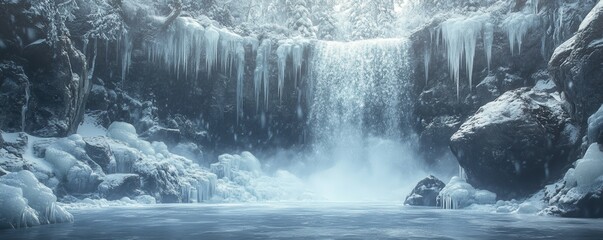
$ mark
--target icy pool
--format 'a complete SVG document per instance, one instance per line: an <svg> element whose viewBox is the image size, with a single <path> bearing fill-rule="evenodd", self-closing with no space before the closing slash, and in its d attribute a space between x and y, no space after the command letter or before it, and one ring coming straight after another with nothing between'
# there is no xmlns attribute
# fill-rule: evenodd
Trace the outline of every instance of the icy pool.
<svg viewBox="0 0 603 240"><path fill-rule="evenodd" d="M161 205L134 207L119 207L96 209L72 210L76 223L40 226L27 229L9 230L0 230L0 239L206 239L410 239L583 239L600 239L603 234L603 220L581 219L569 219L523 215L496 214L474 211L418 208L389 203L265 203L260 204L213 204L191 205Z"/></svg>

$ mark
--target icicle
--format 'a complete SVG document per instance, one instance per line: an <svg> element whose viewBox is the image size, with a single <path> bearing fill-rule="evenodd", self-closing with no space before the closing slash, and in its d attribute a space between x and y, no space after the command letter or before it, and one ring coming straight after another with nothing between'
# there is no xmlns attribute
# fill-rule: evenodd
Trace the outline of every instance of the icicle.
<svg viewBox="0 0 603 240"><path fill-rule="evenodd" d="M266 38L259 47L257 52L256 59L256 68L254 72L254 82L256 102L256 111L259 112L260 100L260 94L262 90L262 85L264 92L264 101L266 109L268 108L269 86L269 66L268 62L271 49L271 40Z"/></svg>
<svg viewBox="0 0 603 240"><path fill-rule="evenodd" d="M205 43L206 61L206 65L208 73L208 76L211 76L211 71L216 62L218 55L217 57L218 51L218 44L220 35L218 31L212 27L210 27L206 29L205 34Z"/></svg>
<svg viewBox="0 0 603 240"><path fill-rule="evenodd" d="M237 109L237 123L239 122L239 118L243 116L243 109L242 111L244 92L243 93L244 86L245 54L245 50L242 44L240 42L237 47L236 53L237 67L237 72L236 76L237 80L237 103L236 101Z"/></svg>
<svg viewBox="0 0 603 240"><path fill-rule="evenodd" d="M510 49L513 56L516 52L515 49L517 46L517 53L521 55L521 50L523 39L530 29L538 27L540 24L540 17L536 14L527 14L520 12L516 12L510 14L503 22L503 26L506 28L510 45Z"/></svg>
<svg viewBox="0 0 603 240"><path fill-rule="evenodd" d="M269 109L269 57L271 52L272 46L271 42L269 39L264 50L264 61L263 66L264 64L263 71L263 77L262 77L264 85L264 95L265 109Z"/></svg>
<svg viewBox="0 0 603 240"><path fill-rule="evenodd" d="M303 55L303 45L297 44L296 44L292 47L291 51L293 64L294 70L294 86L297 87L298 78L301 74Z"/></svg>
<svg viewBox="0 0 603 240"><path fill-rule="evenodd" d="M427 43L424 49L424 62L425 80L426 85L429 79L429 65L431 58L431 45Z"/></svg>
<svg viewBox="0 0 603 240"><path fill-rule="evenodd" d="M472 77L476 43L485 23L487 23L490 17L489 15L482 15L469 18L456 18L447 20L441 24L442 33L448 55L448 62L450 73L456 84L457 90L457 99L460 99L460 70L462 58L464 53L465 59L465 67L467 72L467 76L469 80L469 87L472 88Z"/></svg>
<svg viewBox="0 0 603 240"><path fill-rule="evenodd" d="M278 62L278 67L279 71L278 76L278 88L279 100L283 101L282 100L282 96L284 87L285 75L285 71L286 67L287 59L291 51L291 45L287 43L284 43L279 46L277 50Z"/></svg>
<svg viewBox="0 0 603 240"><path fill-rule="evenodd" d="M493 44L494 38L494 34L493 25L490 23L485 23L484 26L484 32L483 36L484 48L487 60L488 69L489 71L491 67L492 51Z"/></svg>
<svg viewBox="0 0 603 240"><path fill-rule="evenodd" d="M91 66L88 72L88 79L92 79L93 78L95 69L97 56L98 44L98 40L96 37L94 41L94 45L93 56Z"/></svg>
<svg viewBox="0 0 603 240"><path fill-rule="evenodd" d="M121 77L122 81L122 85L124 83L131 63L132 45L132 40L128 33L126 31L123 35L123 40L122 45L123 43L122 56L122 62L121 60L122 66L122 75Z"/></svg>
<svg viewBox="0 0 603 240"><path fill-rule="evenodd" d="M26 114L28 110L28 108L30 97L30 84L28 79L27 78L25 89L25 102L22 107L21 114L21 131L24 132L25 132L26 126Z"/></svg>

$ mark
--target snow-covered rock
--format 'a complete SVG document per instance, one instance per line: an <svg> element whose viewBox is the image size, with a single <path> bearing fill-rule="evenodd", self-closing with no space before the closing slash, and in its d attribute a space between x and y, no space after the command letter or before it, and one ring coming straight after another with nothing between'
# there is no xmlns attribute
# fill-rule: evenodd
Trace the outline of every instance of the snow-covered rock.
<svg viewBox="0 0 603 240"><path fill-rule="evenodd" d="M464 208L473 204L492 204L496 202L497 195L493 193L486 190L482 190L476 189L465 181L464 179L454 176L450 181L439 193L437 199L438 205L445 209L457 209Z"/></svg>
<svg viewBox="0 0 603 240"><path fill-rule="evenodd" d="M438 179L432 175L418 182L416 186L413 190L407 197L404 204L419 206L436 206L438 196L441 190L445 187L445 183Z"/></svg>
<svg viewBox="0 0 603 240"><path fill-rule="evenodd" d="M90 157L90 159L100 166L104 172L108 172L108 166L114 158L114 156L108 143L108 139L105 137L88 137L84 138L86 154Z"/></svg>
<svg viewBox="0 0 603 240"><path fill-rule="evenodd" d="M26 170L12 173L0 177L0 228L16 228L44 224L48 224L73 221L73 216L61 207L56 205L56 197L50 189L38 181L32 173Z"/></svg>
<svg viewBox="0 0 603 240"><path fill-rule="evenodd" d="M570 164L578 145L577 129L571 122L568 114L563 108L563 104L558 95L524 88L507 92L497 99L481 107L474 115L469 118L451 138L451 149L457 158L460 164L466 171L468 182L477 187L496 192L501 199L523 197L539 189L548 181L560 177L562 170Z"/></svg>
<svg viewBox="0 0 603 240"><path fill-rule="evenodd" d="M120 199L124 197L131 197L136 195L141 187L141 181L140 177L136 174L110 174L105 177L103 182L98 186L98 191L100 196L108 200L115 200Z"/></svg>
<svg viewBox="0 0 603 240"><path fill-rule="evenodd" d="M596 143L591 144L583 158L577 161L574 168L569 169L562 180L555 184L548 186L545 190L545 198L548 202L549 207L543 210L543 213L557 215L565 217L603 218L603 146Z"/></svg>

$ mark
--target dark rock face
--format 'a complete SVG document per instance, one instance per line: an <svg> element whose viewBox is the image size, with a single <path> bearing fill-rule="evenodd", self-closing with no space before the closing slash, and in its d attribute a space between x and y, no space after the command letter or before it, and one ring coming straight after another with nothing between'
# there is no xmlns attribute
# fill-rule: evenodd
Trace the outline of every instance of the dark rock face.
<svg viewBox="0 0 603 240"><path fill-rule="evenodd" d="M551 180L557 179L560 175L576 157L575 151L578 147L579 129L570 122L569 115L562 107L562 102L554 95L525 88L509 91L494 101L485 105L469 118L451 138L451 149L462 167L466 170L468 182L477 188L484 189L494 192L502 199L507 199L525 196L542 187L546 183Z"/></svg>
<svg viewBox="0 0 603 240"><path fill-rule="evenodd" d="M30 134L46 137L66 136L74 132L81 121L84 111L84 105L91 85L88 83L86 58L83 53L76 49L70 38L68 30L63 26L57 26L55 22L45 16L38 15L35 11L29 11L31 2L26 1L15 1L3 3L0 13L1 24L0 31L4 47L0 50L0 58L4 59L0 72L0 100L11 104L0 104L0 128L4 129L21 131L23 129ZM54 10L55 5L50 4L49 11Z"/></svg>
<svg viewBox="0 0 603 240"><path fill-rule="evenodd" d="M98 191L100 195L108 200L116 200L120 199L124 197L132 197L138 195L141 184L141 178L136 174L111 174L106 176L104 181L98 186Z"/></svg>
<svg viewBox="0 0 603 240"><path fill-rule="evenodd" d="M417 206L436 206L438 196L441 190L445 187L445 183L435 177L431 175L426 178L418 182L416 186L411 193L405 200L405 204Z"/></svg>
<svg viewBox="0 0 603 240"><path fill-rule="evenodd" d="M603 31L603 3L599 2L595 8L591 11L582 24L576 35L557 48L549 63L549 68L552 74L554 80L559 89L563 91L574 108L572 112L573 116L581 123L585 123L588 116L596 111L603 102L603 69L601 65L603 61Z"/></svg>
<svg viewBox="0 0 603 240"><path fill-rule="evenodd" d="M0 102L4 103L0 108L0 127L6 131L14 132L22 130L22 120L23 108L27 103L27 97L29 89L29 79L25 74L22 67L17 65L13 62L9 61L3 61L0 65Z"/></svg>
<svg viewBox="0 0 603 240"><path fill-rule="evenodd" d="M41 43L40 49L33 50L32 54L38 55L42 53L47 53L41 56L34 56L38 59L47 59L46 62L52 62L50 65L41 62L31 63L31 67L36 69L30 76L31 91L30 110L26 116L26 123L25 130L35 135L47 137L60 136L65 136L75 132L83 117L85 103L90 87L87 76L86 61L85 56L78 50L73 45L68 37L64 37L53 47Z"/></svg>
<svg viewBox="0 0 603 240"><path fill-rule="evenodd" d="M85 150L90 159L100 166L104 172L108 172L108 168L109 164L114 158L114 157L106 138L104 137L93 137L89 138L83 138L86 143Z"/></svg>

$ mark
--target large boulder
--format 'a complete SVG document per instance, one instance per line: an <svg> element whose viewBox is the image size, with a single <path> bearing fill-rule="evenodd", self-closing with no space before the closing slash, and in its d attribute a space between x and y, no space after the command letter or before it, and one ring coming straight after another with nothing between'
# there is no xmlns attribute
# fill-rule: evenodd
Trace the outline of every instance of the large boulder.
<svg viewBox="0 0 603 240"><path fill-rule="evenodd" d="M445 183L440 180L432 175L431 175L417 183L417 185L406 199L405 204L417 206L436 206L438 196L441 190L445 187Z"/></svg>
<svg viewBox="0 0 603 240"><path fill-rule="evenodd" d="M603 19L603 2L599 2L585 18L576 34L556 49L549 63L549 68L552 74L554 80L559 89L563 91L569 101L573 106L573 113L575 117L581 124L585 123L588 116L596 111L603 102L603 69L601 65L603 61Z"/></svg>
<svg viewBox="0 0 603 240"><path fill-rule="evenodd" d="M451 138L451 149L461 165L466 171L468 182L478 188L493 191L502 199L523 197L539 189L551 180L557 179L576 157L575 153L579 146L579 129L573 125L558 94L537 91L526 88L522 88L507 92L494 101L483 106L461 126L459 130Z"/></svg>

